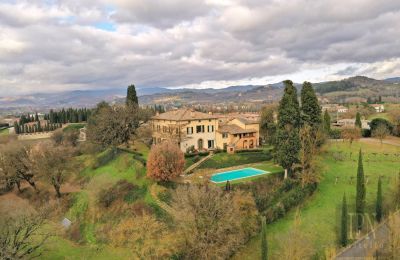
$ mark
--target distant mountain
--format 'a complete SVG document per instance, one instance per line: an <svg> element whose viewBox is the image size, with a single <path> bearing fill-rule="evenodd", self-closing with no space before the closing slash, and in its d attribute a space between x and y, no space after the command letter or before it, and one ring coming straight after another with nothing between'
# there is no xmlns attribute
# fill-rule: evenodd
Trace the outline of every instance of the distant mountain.
<svg viewBox="0 0 400 260"><path fill-rule="evenodd" d="M230 86L226 88L219 88L193 89L189 88L175 89L159 87L141 88L137 88L137 93L139 97L139 102L146 105L159 104L197 104L201 103L216 104L228 103L233 104L257 102L257 103L278 101L282 95L284 86L282 82L272 84L266 85L246 85ZM120 103L124 102L126 94L126 89L116 89L89 90L68 91L56 93L41 93L12 97L0 97L0 111L40 110L45 110L50 108L73 107L92 107L102 100ZM383 80L378 80L362 76L358 76L336 81L313 83L315 89L318 95L325 97L332 102L342 102L358 100L364 100L369 97L376 97L381 96L389 98L398 98L400 90L400 77ZM295 83L296 88L300 90L301 84Z"/></svg>
<svg viewBox="0 0 400 260"><path fill-rule="evenodd" d="M385 81L391 83L395 83L399 84L400 82L400 77L391 77L393 78L388 78L383 81Z"/></svg>
<svg viewBox="0 0 400 260"><path fill-rule="evenodd" d="M10 97L0 97L0 109L21 108L36 108L41 109L67 107L91 107L103 100L110 102L126 95L126 89L104 89L102 90L80 90L68 91L53 93L38 93L29 95Z"/></svg>

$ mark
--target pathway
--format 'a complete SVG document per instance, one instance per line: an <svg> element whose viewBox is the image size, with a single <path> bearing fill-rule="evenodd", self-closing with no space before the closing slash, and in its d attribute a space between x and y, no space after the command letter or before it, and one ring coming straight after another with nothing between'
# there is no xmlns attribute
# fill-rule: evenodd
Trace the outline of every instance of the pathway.
<svg viewBox="0 0 400 260"><path fill-rule="evenodd" d="M184 172L184 174L187 174L191 172L196 168L199 166L205 161L212 157L213 155L211 152L210 154L203 158L199 161L188 167Z"/></svg>
<svg viewBox="0 0 400 260"><path fill-rule="evenodd" d="M174 209L166 203L160 200L158 197L157 185L155 184L154 184L150 186L150 193L156 203L164 210L168 213L172 215L174 215Z"/></svg>

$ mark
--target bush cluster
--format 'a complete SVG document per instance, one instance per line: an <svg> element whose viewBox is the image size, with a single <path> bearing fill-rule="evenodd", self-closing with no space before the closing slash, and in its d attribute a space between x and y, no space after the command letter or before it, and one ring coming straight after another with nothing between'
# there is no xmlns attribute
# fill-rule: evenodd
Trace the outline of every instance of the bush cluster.
<svg viewBox="0 0 400 260"><path fill-rule="evenodd" d="M101 190L98 196L98 201L100 205L106 208L110 207L116 200L121 199L126 202L131 203L139 199L144 197L147 191L147 189L145 186L141 187L133 184L125 180L119 180L115 185L110 188L106 188Z"/></svg>
<svg viewBox="0 0 400 260"><path fill-rule="evenodd" d="M101 155L97 157L93 165L92 166L93 169L96 169L100 167L105 165L114 159L115 159L118 153L118 150L114 147L113 147L104 151Z"/></svg>

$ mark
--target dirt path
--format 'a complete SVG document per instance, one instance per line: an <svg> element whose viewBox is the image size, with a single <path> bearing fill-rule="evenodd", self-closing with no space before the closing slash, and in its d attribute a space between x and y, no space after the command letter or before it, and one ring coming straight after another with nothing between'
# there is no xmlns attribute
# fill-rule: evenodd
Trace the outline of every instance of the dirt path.
<svg viewBox="0 0 400 260"><path fill-rule="evenodd" d="M382 143L383 144L391 145L400 147L400 138L394 137L390 137L388 138L383 140ZM363 138L359 140L366 143L369 143L380 144L380 140L379 139L371 138Z"/></svg>

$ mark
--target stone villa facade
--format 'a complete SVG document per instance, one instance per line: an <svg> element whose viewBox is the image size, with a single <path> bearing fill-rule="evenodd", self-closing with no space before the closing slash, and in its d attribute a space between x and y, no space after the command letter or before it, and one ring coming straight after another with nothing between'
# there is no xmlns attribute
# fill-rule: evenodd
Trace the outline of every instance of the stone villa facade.
<svg viewBox="0 0 400 260"><path fill-rule="evenodd" d="M199 151L203 151L217 149L224 149L230 152L235 152L236 150L251 149L259 146L259 122L238 117L234 118L224 118L223 116L204 113L188 109L177 109L153 116L151 121L153 144L156 144L168 139L175 141L183 152L193 149Z"/></svg>

